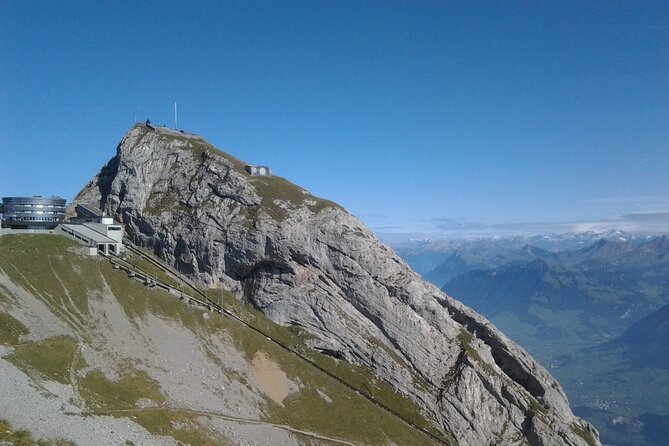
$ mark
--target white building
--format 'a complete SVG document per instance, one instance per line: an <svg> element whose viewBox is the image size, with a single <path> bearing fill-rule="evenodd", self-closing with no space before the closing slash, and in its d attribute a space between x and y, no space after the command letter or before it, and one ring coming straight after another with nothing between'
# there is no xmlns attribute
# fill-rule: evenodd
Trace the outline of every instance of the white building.
<svg viewBox="0 0 669 446"><path fill-rule="evenodd" d="M78 204L75 209L77 216L58 226L56 231L70 238L87 247L89 254L94 255L100 252L106 255L119 255L124 250L123 243L124 226L94 207L86 204Z"/></svg>

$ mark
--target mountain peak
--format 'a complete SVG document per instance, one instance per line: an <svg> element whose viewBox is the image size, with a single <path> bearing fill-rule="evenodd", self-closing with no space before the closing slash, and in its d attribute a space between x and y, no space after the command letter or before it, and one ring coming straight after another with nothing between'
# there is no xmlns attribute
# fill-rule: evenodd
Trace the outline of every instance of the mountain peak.
<svg viewBox="0 0 669 446"><path fill-rule="evenodd" d="M201 285L226 289L281 325L298 327L308 347L366 367L420 406L438 430L464 446L500 442L514 445L518 438L527 438L531 444L584 445L589 443L574 432L584 432L596 439L593 428L572 415L562 389L544 368L478 314L425 282L359 221L335 203L315 197L281 177L251 177L241 161L214 148L199 137L158 131L135 125L122 140L116 155L80 193L74 201L95 203L126 224L126 232L133 242L150 250Z"/></svg>

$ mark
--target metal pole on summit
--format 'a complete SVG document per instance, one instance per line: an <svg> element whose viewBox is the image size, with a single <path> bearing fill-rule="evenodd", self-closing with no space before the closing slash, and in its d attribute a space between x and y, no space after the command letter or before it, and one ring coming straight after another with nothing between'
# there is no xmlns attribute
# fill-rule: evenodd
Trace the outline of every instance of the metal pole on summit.
<svg viewBox="0 0 669 446"><path fill-rule="evenodd" d="M174 107L174 129L177 130L178 128L178 120L177 107L177 103L175 100Z"/></svg>

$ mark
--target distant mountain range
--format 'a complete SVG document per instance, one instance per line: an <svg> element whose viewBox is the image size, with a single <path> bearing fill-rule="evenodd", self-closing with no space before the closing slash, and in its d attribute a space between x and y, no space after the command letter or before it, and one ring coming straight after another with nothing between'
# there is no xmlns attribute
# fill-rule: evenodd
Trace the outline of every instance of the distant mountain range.
<svg viewBox="0 0 669 446"><path fill-rule="evenodd" d="M648 235L627 233L622 231L607 231L601 232L587 231L585 232L541 235L522 236L452 239L435 239L431 238L415 239L403 242L390 243L393 248L416 272L425 275L427 279L439 286L443 286L450 278L444 279L437 274L436 269L446 270L440 265L455 253L469 258L473 261L469 270L476 269L477 262L483 261L489 266L504 265L507 261L506 256L527 246L553 252L577 250L589 246L600 240L620 242L626 242L630 241L639 242L649 239ZM426 276L434 270L435 274L429 274L434 280Z"/></svg>
<svg viewBox="0 0 669 446"><path fill-rule="evenodd" d="M487 317L506 334L527 349L555 374L565 388L576 413L593 421L601 433L603 444L631 446L661 445L669 435L669 304L669 238L662 236L651 237L614 232L600 237L592 233L545 237L471 240L448 243L438 242L428 250L426 243L395 248L400 252L410 252L414 263L421 254L441 252L445 259L428 271L423 275L448 293Z"/></svg>
<svg viewBox="0 0 669 446"><path fill-rule="evenodd" d="M457 252L426 277L433 277L438 269L445 276L452 275L469 267L486 263L494 265L468 271L450 279L443 287L444 292L456 297L488 317L504 331L549 364L556 356L608 341L620 335L635 321L647 315L669 301L666 291L669 287L669 240L665 235L642 242L600 240L592 245L575 251L552 252L527 245L519 250L512 250L504 255L496 254L492 259L466 258Z"/></svg>

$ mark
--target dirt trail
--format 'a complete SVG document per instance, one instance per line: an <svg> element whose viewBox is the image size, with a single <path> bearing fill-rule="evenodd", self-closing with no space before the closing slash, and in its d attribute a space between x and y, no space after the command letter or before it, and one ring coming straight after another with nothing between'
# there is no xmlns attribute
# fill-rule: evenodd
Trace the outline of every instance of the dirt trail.
<svg viewBox="0 0 669 446"><path fill-rule="evenodd" d="M313 432L295 428L288 425L256 420L252 420L230 416L212 412L192 410L188 409L176 408L168 406L161 406L157 407L143 408L108 410L84 411L83 414L98 415L105 415L117 413L131 413L162 410L166 410L210 417L214 417L229 421L255 425L262 425L274 427L311 437L315 439L322 440L349 446L358 446L355 444L344 440L326 436Z"/></svg>

